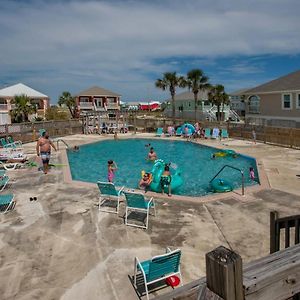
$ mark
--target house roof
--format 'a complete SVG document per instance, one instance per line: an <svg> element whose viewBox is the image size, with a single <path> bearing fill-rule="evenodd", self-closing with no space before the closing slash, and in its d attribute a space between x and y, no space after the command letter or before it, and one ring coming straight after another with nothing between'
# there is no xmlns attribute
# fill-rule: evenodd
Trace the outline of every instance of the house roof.
<svg viewBox="0 0 300 300"><path fill-rule="evenodd" d="M37 91L21 83L20 83L1 89L0 92L0 97L13 97L17 95L21 95L23 94L31 98L48 98L48 96Z"/></svg>
<svg viewBox="0 0 300 300"><path fill-rule="evenodd" d="M300 70L299 70L297 71L296 71L268 82L253 88L246 91L246 95L247 94L266 93L275 92L287 91L300 90Z"/></svg>
<svg viewBox="0 0 300 300"><path fill-rule="evenodd" d="M242 88L244 89L237 90L229 94L231 96L240 96L242 95L249 90L251 89L249 88Z"/></svg>
<svg viewBox="0 0 300 300"><path fill-rule="evenodd" d="M112 96L117 97L122 96L118 94L111 91L97 86L94 86L86 90L80 92L75 96Z"/></svg>
<svg viewBox="0 0 300 300"><path fill-rule="evenodd" d="M192 92L188 91L181 93L175 95L175 101L182 101L194 100L194 94ZM201 90L198 94L198 99L208 99L208 91L206 90ZM171 98L170 98L166 101L171 101Z"/></svg>

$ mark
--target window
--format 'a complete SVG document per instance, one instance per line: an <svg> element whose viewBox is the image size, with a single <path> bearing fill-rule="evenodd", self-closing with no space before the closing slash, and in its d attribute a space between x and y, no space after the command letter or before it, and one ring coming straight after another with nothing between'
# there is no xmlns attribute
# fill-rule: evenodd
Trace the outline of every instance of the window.
<svg viewBox="0 0 300 300"><path fill-rule="evenodd" d="M298 93L296 99L296 108L299 109L300 109L300 93Z"/></svg>
<svg viewBox="0 0 300 300"><path fill-rule="evenodd" d="M249 98L249 113L253 113L256 114L260 113L260 98L258 96L254 95Z"/></svg>
<svg viewBox="0 0 300 300"><path fill-rule="evenodd" d="M283 94L282 97L282 109L284 110L288 110L292 109L292 94L288 93L287 94Z"/></svg>

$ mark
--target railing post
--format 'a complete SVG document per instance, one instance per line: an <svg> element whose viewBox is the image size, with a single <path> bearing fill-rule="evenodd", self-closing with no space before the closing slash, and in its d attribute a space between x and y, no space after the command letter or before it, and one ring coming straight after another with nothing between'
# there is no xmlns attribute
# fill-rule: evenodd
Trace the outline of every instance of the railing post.
<svg viewBox="0 0 300 300"><path fill-rule="evenodd" d="M137 124L136 119L136 113L134 113L134 134L138 133L137 132L136 125Z"/></svg>
<svg viewBox="0 0 300 300"><path fill-rule="evenodd" d="M276 231L276 221L278 218L278 212L276 211L271 211L270 214L270 254L274 253L274 252L278 251L277 247L277 243L278 237L277 238L278 233Z"/></svg>
<svg viewBox="0 0 300 300"><path fill-rule="evenodd" d="M244 173L245 172L241 171L242 179L242 196L246 195L245 194L245 190L244 179Z"/></svg>
<svg viewBox="0 0 300 300"><path fill-rule="evenodd" d="M211 291L219 296L225 300L244 300L242 261L241 257L236 253L222 246L221 246L206 254L206 274L207 286Z"/></svg>

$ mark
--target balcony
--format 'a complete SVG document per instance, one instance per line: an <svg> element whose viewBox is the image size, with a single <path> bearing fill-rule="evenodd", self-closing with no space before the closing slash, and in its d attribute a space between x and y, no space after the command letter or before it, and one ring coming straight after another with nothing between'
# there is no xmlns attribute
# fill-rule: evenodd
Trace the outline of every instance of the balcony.
<svg viewBox="0 0 300 300"><path fill-rule="evenodd" d="M0 111L7 111L8 109L8 105L6 104L0 104Z"/></svg>
<svg viewBox="0 0 300 300"><path fill-rule="evenodd" d="M120 110L120 106L116 103L108 103L106 106L107 110Z"/></svg>
<svg viewBox="0 0 300 300"><path fill-rule="evenodd" d="M94 108L94 106L92 102L79 102L80 109L83 110L88 110L86 109L90 110L88 109L93 110Z"/></svg>

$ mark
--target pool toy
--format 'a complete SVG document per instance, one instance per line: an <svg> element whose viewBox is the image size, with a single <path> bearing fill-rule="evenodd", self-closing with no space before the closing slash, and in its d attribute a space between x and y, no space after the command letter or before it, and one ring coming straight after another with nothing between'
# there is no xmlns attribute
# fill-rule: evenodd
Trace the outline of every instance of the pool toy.
<svg viewBox="0 0 300 300"><path fill-rule="evenodd" d="M193 135L195 131L195 128L192 124L186 123L181 126L182 133L185 133L184 128L187 127L188 127L188 128L191 132Z"/></svg>
<svg viewBox="0 0 300 300"><path fill-rule="evenodd" d="M235 158L239 155L233 150L224 150L217 152L213 154L216 157L231 157Z"/></svg>
<svg viewBox="0 0 300 300"><path fill-rule="evenodd" d="M155 192L160 192L162 191L161 184L161 177L164 171L164 170L166 163L161 159L157 159L154 164L151 171L152 177L152 181L150 185L150 190L154 191ZM170 166L171 178L171 188L172 192L177 190L183 183L183 181L180 170L176 169L174 169L171 164ZM168 188L167 186L163 189L166 193L168 192Z"/></svg>
<svg viewBox="0 0 300 300"><path fill-rule="evenodd" d="M218 193L229 192L233 190L233 186L230 183L230 182L224 179L215 178L210 184L213 191L214 192Z"/></svg>

